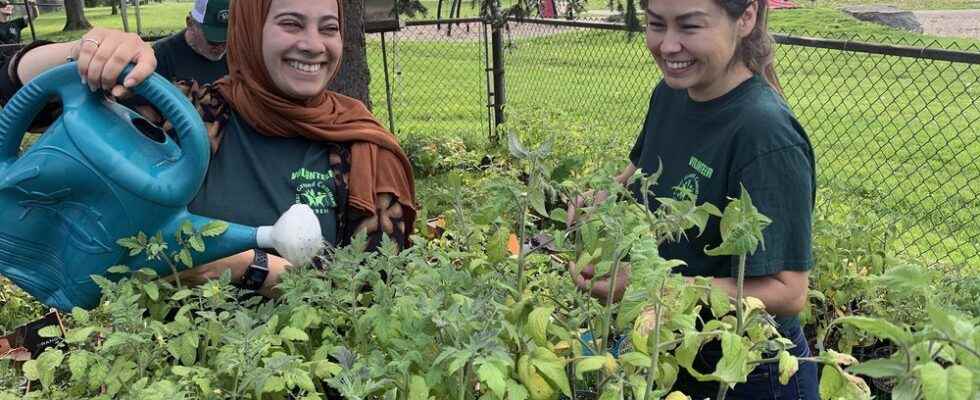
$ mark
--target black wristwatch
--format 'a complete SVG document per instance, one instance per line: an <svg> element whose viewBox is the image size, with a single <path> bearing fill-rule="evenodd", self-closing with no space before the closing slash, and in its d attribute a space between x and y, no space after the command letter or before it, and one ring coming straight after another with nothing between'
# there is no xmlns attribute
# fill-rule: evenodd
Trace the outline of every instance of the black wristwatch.
<svg viewBox="0 0 980 400"><path fill-rule="evenodd" d="M268 261L267 254L261 250L256 249L254 252L254 256L252 262L246 270L239 286L244 289L256 291L262 288L269 274Z"/></svg>

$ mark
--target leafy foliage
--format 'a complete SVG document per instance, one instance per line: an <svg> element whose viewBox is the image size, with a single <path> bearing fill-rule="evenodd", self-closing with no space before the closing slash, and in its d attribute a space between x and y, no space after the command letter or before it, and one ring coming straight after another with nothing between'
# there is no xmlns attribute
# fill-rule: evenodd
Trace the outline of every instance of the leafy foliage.
<svg viewBox="0 0 980 400"><path fill-rule="evenodd" d="M375 252L366 252L365 236L324 256L319 265L293 268L282 277L279 299L268 301L238 291L229 284L229 274L192 289L159 277L151 270L120 266L111 271L129 276L117 282L95 277L105 294L101 305L92 311L77 309L70 315L65 343L18 368L0 368L0 398L22 398L24 380L35 381L27 398L64 399L93 398L319 398L328 394L350 399L540 399L575 398L622 399L684 398L670 389L681 369L724 388L743 381L758 363L776 363L785 382L806 362L823 364L821 392L826 398L869 398L871 389L862 377L896 380L895 392L908 398L974 398L978 389L980 337L976 319L947 309L929 291L931 277L915 267L890 266L860 279L864 289L894 288L926 304L921 321L887 321L874 315L844 315L826 320L822 331L844 330L894 343L896 354L877 360L859 360L821 345L818 357L796 358L787 351L791 343L780 336L760 300L738 294L733 299L701 277L689 282L673 272L684 261L662 259L659 244L699 233L711 217L723 220L724 242L715 250L742 258L761 246L761 232L769 221L754 208L746 192L722 209L688 199L635 199L604 170L588 173L553 157L550 142L533 147L511 135L507 154L484 162L465 153L443 165L437 157L427 162L436 176L463 164L465 173L450 172L441 189L444 209L422 211L440 216L442 232L433 231L422 217L414 246L401 252L388 240ZM567 262L595 266L596 277L629 266L631 283L621 303L601 302L578 290L568 277ZM159 235L139 235L118 242L132 251L184 264L185 253L202 250L203 238L221 234L221 225L178 231L180 248L167 248ZM566 228L564 201L588 188L608 190L611 199L579 214L575 224ZM713 371L695 371L693 361L700 348L710 341L719 341L724 356ZM639 187L654 185L658 172L637 180ZM610 350L623 336L630 346ZM652 201L662 205L651 213Z"/></svg>

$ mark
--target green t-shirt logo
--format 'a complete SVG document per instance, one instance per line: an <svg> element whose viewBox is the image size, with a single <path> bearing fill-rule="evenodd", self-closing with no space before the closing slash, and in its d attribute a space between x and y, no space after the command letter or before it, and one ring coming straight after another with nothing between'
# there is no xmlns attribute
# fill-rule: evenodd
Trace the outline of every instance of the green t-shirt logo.
<svg viewBox="0 0 980 400"><path fill-rule="evenodd" d="M330 186L330 181L334 179L333 171L324 172L312 171L302 168L291 174L291 180L296 188L296 201L294 202L309 205L316 215L323 215L329 212L329 209L336 207L336 201Z"/></svg>
<svg viewBox="0 0 980 400"><path fill-rule="evenodd" d="M673 192L674 198L681 200L691 197L698 200L700 196L700 188L699 175L707 179L711 178L713 174L713 169L706 163L693 156L689 160L689 166L697 173L692 173L684 176L678 184L672 188Z"/></svg>

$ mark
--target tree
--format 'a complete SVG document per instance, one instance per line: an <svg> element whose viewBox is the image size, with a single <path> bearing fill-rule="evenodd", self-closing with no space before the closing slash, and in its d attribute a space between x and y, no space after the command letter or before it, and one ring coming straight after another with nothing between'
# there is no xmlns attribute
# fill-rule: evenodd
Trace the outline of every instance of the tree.
<svg viewBox="0 0 980 400"><path fill-rule="evenodd" d="M370 110L371 104L369 91L370 75L367 59L365 36L363 30L364 5L362 0L338 0L343 1L344 21L344 38L343 61L337 77L330 85L330 89L362 101Z"/></svg>
<svg viewBox="0 0 980 400"><path fill-rule="evenodd" d="M64 6L66 14L66 22L63 31L85 30L92 28L92 26L84 15L84 5L83 0L64 0Z"/></svg>

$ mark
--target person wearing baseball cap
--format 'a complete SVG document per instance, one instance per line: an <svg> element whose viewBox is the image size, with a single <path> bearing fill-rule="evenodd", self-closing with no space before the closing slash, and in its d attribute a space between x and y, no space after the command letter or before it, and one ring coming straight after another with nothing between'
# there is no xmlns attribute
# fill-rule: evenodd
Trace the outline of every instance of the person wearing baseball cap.
<svg viewBox="0 0 980 400"><path fill-rule="evenodd" d="M178 33L155 42L153 46L158 62L156 72L171 81L195 81L201 84L209 84L228 74L227 64L225 59L229 14L230 0L195 0L194 6L186 18L186 28Z"/></svg>

